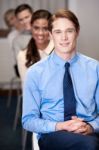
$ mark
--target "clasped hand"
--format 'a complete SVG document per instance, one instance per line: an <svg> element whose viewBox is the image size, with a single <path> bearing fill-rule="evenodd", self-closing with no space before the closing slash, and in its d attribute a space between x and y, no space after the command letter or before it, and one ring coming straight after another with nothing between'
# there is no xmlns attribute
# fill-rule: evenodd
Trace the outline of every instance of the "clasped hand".
<svg viewBox="0 0 99 150"><path fill-rule="evenodd" d="M93 132L93 129L91 125L87 123L82 119L75 116L73 116L71 120L57 123L56 125L56 129L57 131L60 130L65 130L71 132L77 133L81 133L81 134L85 135L89 134Z"/></svg>

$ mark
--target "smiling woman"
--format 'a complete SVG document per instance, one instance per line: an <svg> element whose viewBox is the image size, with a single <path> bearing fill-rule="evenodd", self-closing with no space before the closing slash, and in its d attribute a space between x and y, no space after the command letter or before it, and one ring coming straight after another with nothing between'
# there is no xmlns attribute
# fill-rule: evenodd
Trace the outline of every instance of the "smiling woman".
<svg viewBox="0 0 99 150"><path fill-rule="evenodd" d="M50 35L48 29L48 23L51 16L51 13L49 11L45 10L37 10L33 15L31 20L32 32L32 37L28 45L28 48L19 52L18 55L17 59L19 71L22 83L23 84L27 68L29 67L41 59L42 59L46 57L50 54L54 47L53 43L50 37ZM37 150L38 145L37 144L35 146L35 143L38 143L36 142L34 142L34 146L36 150ZM35 137L33 137L34 140L32 141L35 141Z"/></svg>
<svg viewBox="0 0 99 150"><path fill-rule="evenodd" d="M49 37L48 26L48 21L45 19L42 18L40 19L35 20L32 24L32 34L36 44L39 50L40 48L41 50L45 49L45 46L46 48L49 42L49 38L47 37Z"/></svg>
<svg viewBox="0 0 99 150"><path fill-rule="evenodd" d="M53 42L51 39L48 29L48 23L51 16L51 13L49 11L45 10L38 10L34 12L31 20L32 32L32 37L28 45L28 48L23 51L20 51L17 58L18 62L18 66L22 82L24 81L25 73L28 67L35 63L41 59L46 57L50 54L54 47Z"/></svg>

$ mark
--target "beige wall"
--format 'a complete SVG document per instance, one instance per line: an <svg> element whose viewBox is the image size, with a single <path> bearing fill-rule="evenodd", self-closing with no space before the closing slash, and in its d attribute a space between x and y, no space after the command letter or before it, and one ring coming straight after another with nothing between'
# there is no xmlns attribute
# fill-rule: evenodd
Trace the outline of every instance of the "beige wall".
<svg viewBox="0 0 99 150"><path fill-rule="evenodd" d="M99 0L88 0L84 1L80 0L70 0L68 1L69 7L70 9L75 12L79 19L81 27L80 35L78 43L78 50L83 53L96 59L99 60Z"/></svg>

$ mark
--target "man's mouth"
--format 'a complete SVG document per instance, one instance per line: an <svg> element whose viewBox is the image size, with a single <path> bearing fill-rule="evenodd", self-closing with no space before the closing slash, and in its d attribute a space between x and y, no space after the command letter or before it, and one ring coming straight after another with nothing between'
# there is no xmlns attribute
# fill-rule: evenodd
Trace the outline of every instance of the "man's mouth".
<svg viewBox="0 0 99 150"><path fill-rule="evenodd" d="M70 44L68 43L60 43L61 46L66 47Z"/></svg>

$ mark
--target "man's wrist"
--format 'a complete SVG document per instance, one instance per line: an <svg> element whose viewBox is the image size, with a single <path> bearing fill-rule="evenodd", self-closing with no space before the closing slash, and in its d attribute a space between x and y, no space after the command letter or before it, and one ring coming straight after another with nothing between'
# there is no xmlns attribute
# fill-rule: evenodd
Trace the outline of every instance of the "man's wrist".
<svg viewBox="0 0 99 150"><path fill-rule="evenodd" d="M62 130L62 122L58 122L57 124L56 122L55 130L58 131Z"/></svg>
<svg viewBox="0 0 99 150"><path fill-rule="evenodd" d="M90 123L87 123L88 127L89 133L93 133L94 131L94 129Z"/></svg>

